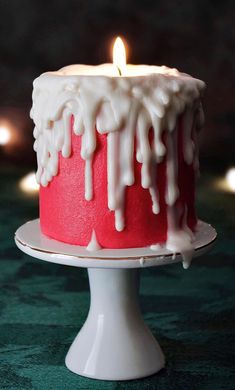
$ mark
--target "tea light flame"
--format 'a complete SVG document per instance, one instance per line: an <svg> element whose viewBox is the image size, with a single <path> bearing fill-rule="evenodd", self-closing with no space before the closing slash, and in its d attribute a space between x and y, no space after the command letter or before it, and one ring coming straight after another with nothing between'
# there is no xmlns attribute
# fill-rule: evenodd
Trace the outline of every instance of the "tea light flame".
<svg viewBox="0 0 235 390"><path fill-rule="evenodd" d="M39 190L39 186L36 180L36 177L34 172L32 172L24 176L20 181L19 186L22 191L26 193L35 193Z"/></svg>
<svg viewBox="0 0 235 390"><path fill-rule="evenodd" d="M4 126L0 126L0 145L5 145L9 142L11 137L11 133L8 127Z"/></svg>
<svg viewBox="0 0 235 390"><path fill-rule="evenodd" d="M121 38L119 37L117 37L114 43L113 50L113 62L116 67L117 67L120 74L121 75L125 74L126 64L126 53L125 46Z"/></svg>

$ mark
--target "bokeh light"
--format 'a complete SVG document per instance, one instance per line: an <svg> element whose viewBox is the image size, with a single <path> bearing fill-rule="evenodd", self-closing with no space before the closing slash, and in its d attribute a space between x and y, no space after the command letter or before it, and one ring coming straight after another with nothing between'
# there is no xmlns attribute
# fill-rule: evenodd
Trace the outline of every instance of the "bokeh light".
<svg viewBox="0 0 235 390"><path fill-rule="evenodd" d="M230 193L235 193L235 167L232 167L228 169L227 172L223 178L218 178L214 183L216 189L224 191Z"/></svg>
<svg viewBox="0 0 235 390"><path fill-rule="evenodd" d="M39 186L36 180L36 177L34 172L32 172L24 176L20 181L19 186L22 191L26 193L37 193L39 189Z"/></svg>
<svg viewBox="0 0 235 390"><path fill-rule="evenodd" d="M231 168L227 171L226 176L226 181L228 186L231 191L235 192L235 167L234 167L232 168Z"/></svg>
<svg viewBox="0 0 235 390"><path fill-rule="evenodd" d="M0 145L4 145L8 144L11 138L11 132L9 128L5 126L0 126Z"/></svg>

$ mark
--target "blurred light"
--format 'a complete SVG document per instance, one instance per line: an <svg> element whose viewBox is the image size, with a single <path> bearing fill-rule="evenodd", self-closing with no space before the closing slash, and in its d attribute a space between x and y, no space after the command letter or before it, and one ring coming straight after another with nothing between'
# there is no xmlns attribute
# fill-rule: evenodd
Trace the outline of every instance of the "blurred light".
<svg viewBox="0 0 235 390"><path fill-rule="evenodd" d="M219 178L215 180L214 184L215 188L226 192L235 193L235 167L229 168L226 174L223 178Z"/></svg>
<svg viewBox="0 0 235 390"><path fill-rule="evenodd" d="M11 135L10 129L5 126L0 126L0 145L5 145L10 141Z"/></svg>
<svg viewBox="0 0 235 390"><path fill-rule="evenodd" d="M22 191L28 193L33 193L38 192L39 188L39 186L36 180L36 177L34 172L32 172L24 176L20 181L19 186Z"/></svg>
<svg viewBox="0 0 235 390"><path fill-rule="evenodd" d="M235 192L235 168L230 168L226 174L226 182L228 186L231 191Z"/></svg>

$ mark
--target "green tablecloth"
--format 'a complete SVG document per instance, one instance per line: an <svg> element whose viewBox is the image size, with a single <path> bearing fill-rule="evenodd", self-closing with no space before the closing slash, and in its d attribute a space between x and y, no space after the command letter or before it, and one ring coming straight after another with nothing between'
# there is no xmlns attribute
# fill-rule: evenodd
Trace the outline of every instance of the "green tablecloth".
<svg viewBox="0 0 235 390"><path fill-rule="evenodd" d="M31 389L53 390L92 389L172 389L176 390L197 389L235 389L235 270L234 263L235 196L217 191L213 188L210 177L204 178L199 187L198 198L198 208L200 217L214 225L218 231L219 237L217 244L212 252L195 261L190 269L186 271L178 264L142 271L141 286L141 302L144 318L159 341L165 353L167 361L166 368L156 375L142 380L125 382L111 382L97 381L80 377L68 371L64 364L64 359L68 349L86 317L89 305L88 280L86 270L46 263L23 254L15 246L13 238L15 229L25 222L38 216L37 199L23 195L18 188L18 181L23 172L4 171L0 173L1 180L0 203L0 267L1 290L0 299L0 389L22 390Z"/></svg>

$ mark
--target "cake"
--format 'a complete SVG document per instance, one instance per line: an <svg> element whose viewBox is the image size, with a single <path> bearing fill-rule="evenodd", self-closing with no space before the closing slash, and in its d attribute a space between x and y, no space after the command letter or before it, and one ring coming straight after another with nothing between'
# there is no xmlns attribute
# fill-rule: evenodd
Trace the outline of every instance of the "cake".
<svg viewBox="0 0 235 390"><path fill-rule="evenodd" d="M89 250L150 247L154 251L163 245L174 253L179 252L183 253L185 268L189 265L193 249L194 234L197 227L197 218L195 210L195 182L199 172L198 153L198 133L203 124L203 115L201 99L205 87L205 83L188 75L167 67L127 65L125 76L120 76L116 67L110 63L98 66L72 65L58 71L44 73L34 81L31 117L35 124L34 134L38 168L36 176L40 186L40 224L42 233L50 238L66 243L85 247Z"/></svg>

